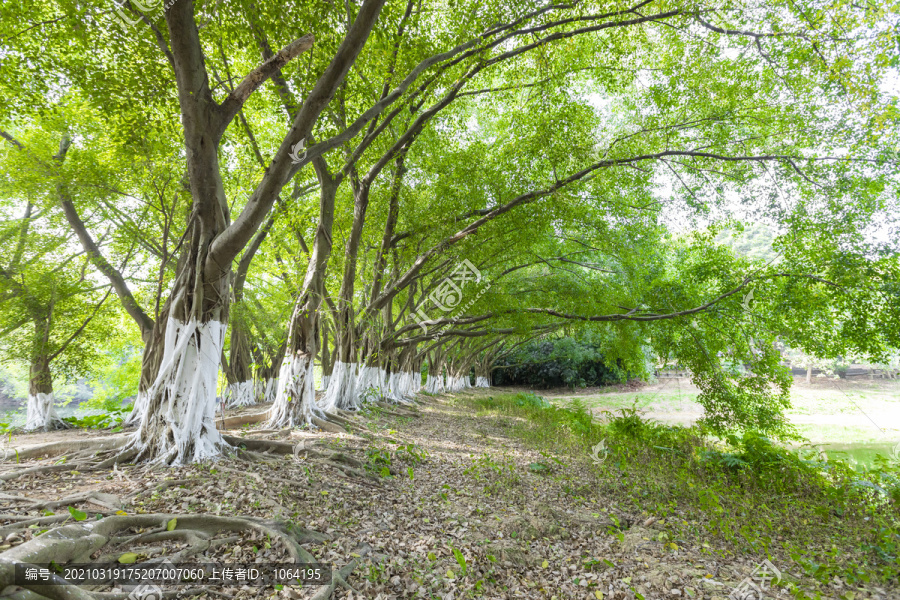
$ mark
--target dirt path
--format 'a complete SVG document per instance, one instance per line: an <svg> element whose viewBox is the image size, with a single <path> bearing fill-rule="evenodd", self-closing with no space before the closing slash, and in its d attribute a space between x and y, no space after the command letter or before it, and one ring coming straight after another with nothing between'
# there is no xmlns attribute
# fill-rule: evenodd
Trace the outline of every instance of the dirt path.
<svg viewBox="0 0 900 600"><path fill-rule="evenodd" d="M239 515L286 521L326 534L331 541L314 541L303 544L318 560L340 567L356 559L361 563L348 580L354 590L337 587L334 598L384 600L402 598L458 599L471 597L622 600L676 598L723 600L765 557L722 559L732 551L698 540L669 539L664 522L620 509L621 498L597 493L598 475L587 457L548 457L524 447L510 432L511 419L474 416L457 398L444 396L422 405L420 418L401 418L372 415L352 434L314 434L294 431L240 434L304 443L318 452L338 452L349 461L365 462L388 476L360 476L314 460L306 453L246 463L230 457L211 465L155 470L131 467L95 474L64 472L6 481L2 494L47 499L72 497L86 490L97 490L127 513L184 513L226 516ZM259 537L246 535L198 555L201 560L283 561L285 551ZM315 590L286 587L282 590L254 588L221 588L232 598L311 598ZM20 516L41 514L26 504L11 503L1 512ZM90 514L110 512L90 500L72 505ZM28 530L5 546L26 542L34 530ZM178 551L178 546L162 544L156 554ZM857 595L856 599L888 597L875 590L871 596ZM783 590L769 592L769 598L788 597ZM65 516L69 505L63 505L54 511ZM51 436L82 435L72 431ZM546 465L536 473L533 463Z"/></svg>

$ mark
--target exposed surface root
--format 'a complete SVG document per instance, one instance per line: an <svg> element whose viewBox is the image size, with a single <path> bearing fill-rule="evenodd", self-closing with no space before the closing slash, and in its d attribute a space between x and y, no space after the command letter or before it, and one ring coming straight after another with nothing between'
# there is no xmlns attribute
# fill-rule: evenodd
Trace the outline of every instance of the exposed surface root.
<svg viewBox="0 0 900 600"><path fill-rule="evenodd" d="M223 439L229 444L237 448L244 447L248 450L263 452L270 452L276 454L293 454L295 450L295 446L287 442L282 442L274 440L263 440L252 438L244 438L228 435L222 435Z"/></svg>
<svg viewBox="0 0 900 600"><path fill-rule="evenodd" d="M314 416L311 419L314 424L321 429L332 433L347 433L347 430L343 427L335 423L332 423Z"/></svg>
<svg viewBox="0 0 900 600"><path fill-rule="evenodd" d="M235 429L248 424L253 424L267 421L270 417L269 411L264 412L244 415L239 415L216 420L216 425L218 429L223 430Z"/></svg>
<svg viewBox="0 0 900 600"><path fill-rule="evenodd" d="M56 464L52 465L46 465L28 468L14 471L0 475L0 481L7 481L30 475L34 475L58 471L65 471L73 469L71 465L61 464Z"/></svg>
<svg viewBox="0 0 900 600"><path fill-rule="evenodd" d="M347 589L356 592L356 591L347 581L351 573L359 565L360 559L353 559L352 561L340 569L332 572L332 583L324 586L312 596L312 600L326 600L332 596L338 584ZM357 552L361 556L365 556L359 549Z"/></svg>
<svg viewBox="0 0 900 600"><path fill-rule="evenodd" d="M110 436L110 437L79 440L66 440L22 447L17 449L4 449L0 460L21 460L66 454L89 450L95 452L114 450L123 447L128 441L128 436Z"/></svg>
<svg viewBox="0 0 900 600"><path fill-rule="evenodd" d="M347 427L354 427L359 426L349 419L343 417L337 414L329 412L325 412L326 415L329 421L342 425L346 428ZM340 412L346 412L345 410Z"/></svg>
<svg viewBox="0 0 900 600"><path fill-rule="evenodd" d="M373 403L381 409L386 414L399 417L420 417L421 415L416 411L410 409L406 409L398 405L388 403L381 401L377 401Z"/></svg>
<svg viewBox="0 0 900 600"><path fill-rule="evenodd" d="M195 556L217 546L226 546L240 540L240 536L212 539L224 532L261 535L272 543L280 545L290 561L314 563L317 559L300 545L311 542L319 543L328 540L329 536L301 528L291 524L248 517L225 517L206 514L147 514L143 515L111 516L97 520L64 525L7 550L0 555L0 590L13 585L16 563L42 564L52 561L62 565L72 562L87 563L94 556L99 563L115 561L127 551L138 550L145 554L157 553L162 548L132 547L138 543L178 543L181 547L174 553L167 555L168 560L175 562ZM113 599L121 596L114 592L101 594L74 586L36 586L23 586L31 592L17 595L22 598L50 598L54 600ZM26 522L16 523L17 527L26 526Z"/></svg>

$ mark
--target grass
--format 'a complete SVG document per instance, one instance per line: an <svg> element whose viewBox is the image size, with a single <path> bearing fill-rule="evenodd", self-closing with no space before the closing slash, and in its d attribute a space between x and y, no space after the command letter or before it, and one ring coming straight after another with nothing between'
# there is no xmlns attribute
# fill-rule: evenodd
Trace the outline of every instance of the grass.
<svg viewBox="0 0 900 600"><path fill-rule="evenodd" d="M835 444L866 443L900 441L900 386L894 381L843 381L830 383L830 387L821 386L821 382L811 388L800 383L791 389L792 407L786 414L795 424L799 433L814 443ZM576 400L596 413L606 410L620 410L635 406L654 412L657 419L666 422L684 421L704 411L696 401L698 392L689 384L663 380L661 389L632 392L603 392L580 395L576 392L549 399L552 403L567 407Z"/></svg>
<svg viewBox="0 0 900 600"><path fill-rule="evenodd" d="M711 541L725 557L766 555L789 571L809 576L825 585L836 576L851 586L882 585L895 588L900 574L900 469L883 458L876 461L876 466L861 473L840 459L823 460L784 449L752 431L717 444L698 429L647 422L635 411L623 409L607 415L605 423L594 420L586 405L576 400L563 407L543 402L532 394L499 394L488 397L458 399L482 416L495 416L509 421L509 432L531 447L580 462L595 473L598 481L592 493L622 501L636 513L647 512L661 518L679 516L673 537L707 547ZM602 464L592 464L590 451L603 440ZM785 584L797 598L810 597L786 577Z"/></svg>

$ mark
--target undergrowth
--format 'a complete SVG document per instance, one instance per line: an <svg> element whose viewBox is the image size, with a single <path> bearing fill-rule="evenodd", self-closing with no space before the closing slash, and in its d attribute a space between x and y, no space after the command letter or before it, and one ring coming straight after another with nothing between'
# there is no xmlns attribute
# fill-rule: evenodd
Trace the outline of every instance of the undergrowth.
<svg viewBox="0 0 900 600"><path fill-rule="evenodd" d="M900 563L900 465L881 457L872 468L855 468L843 460L828 459L816 453L790 450L754 431L743 431L716 440L697 427L670 426L648 421L634 408L605 413L602 421L595 420L584 404L575 401L564 408L552 405L534 394L502 394L488 397L458 399L484 416L516 417L508 431L535 448L574 460L598 476L593 490L599 498L612 498L639 513L650 514L677 523L677 538L689 539L712 552L715 545L724 556L742 554L777 561L791 571L802 573L824 584L838 577L851 586L869 584L897 587ZM602 461L592 461L592 449L600 443L606 451ZM791 582L786 583L798 597L805 597Z"/></svg>

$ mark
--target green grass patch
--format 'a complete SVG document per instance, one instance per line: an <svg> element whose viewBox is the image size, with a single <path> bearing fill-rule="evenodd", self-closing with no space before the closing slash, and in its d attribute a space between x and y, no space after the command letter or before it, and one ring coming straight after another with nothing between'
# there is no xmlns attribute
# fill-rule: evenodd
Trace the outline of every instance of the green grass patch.
<svg viewBox="0 0 900 600"><path fill-rule="evenodd" d="M506 430L532 447L577 461L598 477L593 490L599 497L614 498L632 511L649 513L673 522L675 538L718 547L723 555L742 554L763 558L770 557L791 572L801 572L825 584L837 576L850 585L880 584L896 586L900 568L900 467L886 458L879 457L872 468L855 468L842 459L826 459L807 450L788 449L753 431L730 435L724 440L713 439L697 427L668 426L646 420L635 408L606 413L604 422L595 421L585 404L575 399L563 407L550 404L533 394L500 394L490 397L457 399L483 416L503 417L510 425ZM605 447L599 465L592 462L591 449L602 442Z"/></svg>

